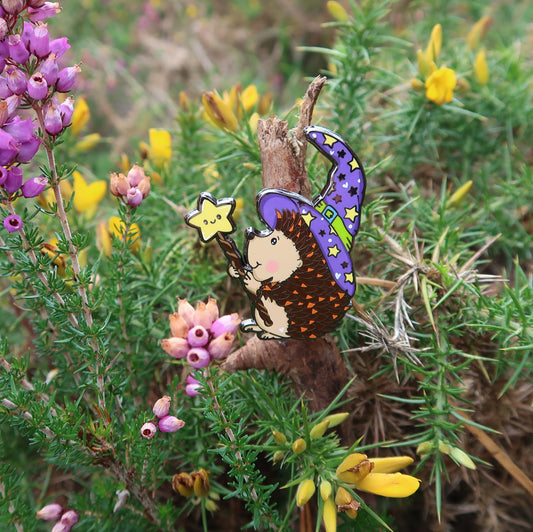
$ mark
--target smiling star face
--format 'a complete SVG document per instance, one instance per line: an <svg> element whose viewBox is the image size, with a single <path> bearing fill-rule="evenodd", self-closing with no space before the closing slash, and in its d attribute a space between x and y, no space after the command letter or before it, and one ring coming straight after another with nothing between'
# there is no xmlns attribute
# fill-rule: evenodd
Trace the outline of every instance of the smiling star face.
<svg viewBox="0 0 533 532"><path fill-rule="evenodd" d="M234 231L235 227L231 216L235 207L235 200L232 198L225 198L217 201L211 194L205 192L200 195L198 202L198 209L192 211L187 214L185 218L187 224L199 230L201 240L206 243L213 238L217 233L230 233Z"/></svg>

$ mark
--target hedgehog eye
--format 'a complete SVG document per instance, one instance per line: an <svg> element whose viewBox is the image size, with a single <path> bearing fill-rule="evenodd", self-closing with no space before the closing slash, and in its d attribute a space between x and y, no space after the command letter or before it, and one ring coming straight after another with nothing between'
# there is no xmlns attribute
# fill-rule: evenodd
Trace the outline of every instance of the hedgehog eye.
<svg viewBox="0 0 533 532"><path fill-rule="evenodd" d="M271 242L272 245L274 245L277 243L278 239L275 237L273 237L270 242Z"/></svg>

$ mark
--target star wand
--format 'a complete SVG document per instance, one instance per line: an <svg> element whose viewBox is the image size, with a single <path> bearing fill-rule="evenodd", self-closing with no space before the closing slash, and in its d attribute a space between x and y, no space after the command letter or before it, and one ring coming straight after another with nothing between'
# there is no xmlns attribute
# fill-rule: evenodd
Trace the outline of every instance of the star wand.
<svg viewBox="0 0 533 532"><path fill-rule="evenodd" d="M197 209L191 211L185 216L185 220L188 225L198 230L202 242L207 243L215 237L231 265L238 271L241 276L245 275L247 269L240 253L233 239L230 238L226 235L235 231L235 226L232 215L236 206L234 198L225 198L218 200L211 194L207 192L202 192L199 196L197 205Z"/></svg>

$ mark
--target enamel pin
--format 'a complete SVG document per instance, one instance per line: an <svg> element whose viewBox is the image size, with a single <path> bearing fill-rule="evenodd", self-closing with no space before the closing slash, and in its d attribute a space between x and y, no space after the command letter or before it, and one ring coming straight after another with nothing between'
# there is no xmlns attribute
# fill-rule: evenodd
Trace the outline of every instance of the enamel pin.
<svg viewBox="0 0 533 532"><path fill-rule="evenodd" d="M229 261L228 274L240 281L252 301L252 318L242 322L241 327L244 332L256 332L261 339L282 338L318 338L334 330L350 307L355 290L355 278L350 253L354 237L359 230L361 208L365 192L365 178L363 169L357 157L342 138L328 129L310 125L305 131L306 139L333 163L326 183L320 194L312 201L298 194L276 189L264 189L257 195L257 212L267 229L260 231L253 228L247 228L244 255L239 252L234 241L228 235L235 230L232 214L236 205L233 198L215 199L210 193L202 192L198 199L198 207L185 216L186 223L197 229L203 242L216 238Z"/></svg>

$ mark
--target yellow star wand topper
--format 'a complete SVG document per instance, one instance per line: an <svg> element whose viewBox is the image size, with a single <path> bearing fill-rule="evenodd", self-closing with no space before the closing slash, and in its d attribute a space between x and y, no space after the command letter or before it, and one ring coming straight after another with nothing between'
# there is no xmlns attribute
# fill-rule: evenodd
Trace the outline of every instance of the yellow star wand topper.
<svg viewBox="0 0 533 532"><path fill-rule="evenodd" d="M198 208L188 213L185 218L186 223L199 231L201 240L206 243L218 234L216 233L231 233L236 229L232 218L232 214L235 208L235 200L232 198L226 198L218 200L208 192L202 192L198 199Z"/></svg>
<svg viewBox="0 0 533 532"><path fill-rule="evenodd" d="M190 211L185 217L186 223L192 227L196 228L199 232L201 240L206 243L215 237L231 264L240 272L244 275L244 262L241 255L232 239L226 236L226 233L231 233L235 230L235 226L232 216L236 204L234 198L224 198L218 201L211 193L204 192L199 195L197 209Z"/></svg>

